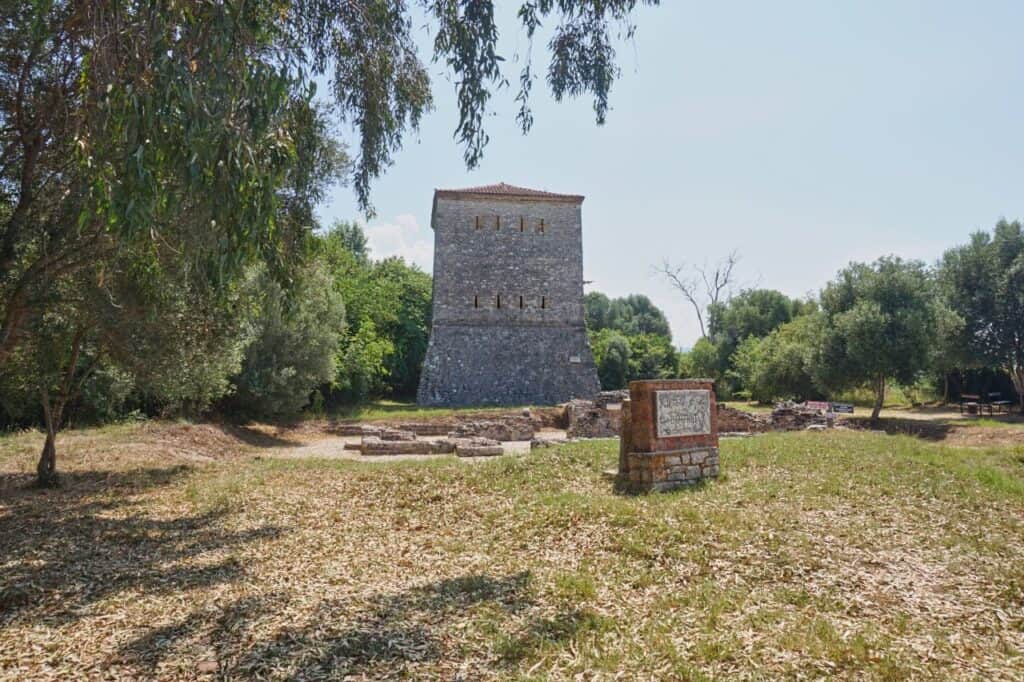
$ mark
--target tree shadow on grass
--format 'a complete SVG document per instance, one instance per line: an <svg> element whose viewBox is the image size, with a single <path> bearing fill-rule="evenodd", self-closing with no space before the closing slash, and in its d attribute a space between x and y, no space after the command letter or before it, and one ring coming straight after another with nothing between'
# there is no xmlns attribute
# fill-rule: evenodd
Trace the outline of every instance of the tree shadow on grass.
<svg viewBox="0 0 1024 682"><path fill-rule="evenodd" d="M296 447L304 444L300 441L287 439L246 425L230 424L219 424L218 427L225 433L248 445L263 448L286 447Z"/></svg>
<svg viewBox="0 0 1024 682"><path fill-rule="evenodd" d="M879 430L891 435L908 435L934 442L944 441L957 427L947 421L896 418L884 417L873 423L869 417L853 417L843 420L846 424L856 429L873 430Z"/></svg>
<svg viewBox="0 0 1024 682"><path fill-rule="evenodd" d="M518 637L508 638L499 645L499 655L502 662L511 665L517 664L529 658L536 658L545 648L560 646L584 633L598 631L610 626L610 619L599 615L588 608L572 608L549 618L541 618L533 620Z"/></svg>
<svg viewBox="0 0 1024 682"><path fill-rule="evenodd" d="M440 662L447 652L444 640L448 623L476 604L490 603L505 613L513 613L532 604L529 573L523 572L501 577L471 575L430 583L397 593L372 596L367 605L329 599L319 603L301 622L278 630L272 637L252 643L246 634L247 624L279 610L289 597L276 593L257 599L244 599L214 614L198 610L174 624L150 630L121 648L121 661L140 675L152 675L161 662L197 640L210 642L222 674L232 678L339 679L354 675L377 679L409 675L413 666Z"/></svg>
<svg viewBox="0 0 1024 682"><path fill-rule="evenodd" d="M276 536L279 529L267 526L243 531L225 531L218 522L220 515L211 513L160 519L147 515L133 496L177 482L192 470L185 465L120 472L63 473L61 489L39 490L0 484L0 546L5 567L0 576L0 627L16 622L60 624L76 620L87 606L121 591L135 590L150 592L179 591L241 579L245 569L231 558L204 563L194 560L204 553Z"/></svg>

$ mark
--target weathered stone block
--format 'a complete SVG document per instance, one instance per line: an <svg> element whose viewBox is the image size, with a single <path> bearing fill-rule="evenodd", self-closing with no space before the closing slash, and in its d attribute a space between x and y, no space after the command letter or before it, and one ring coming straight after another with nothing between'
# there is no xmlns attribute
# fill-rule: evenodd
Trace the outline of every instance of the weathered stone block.
<svg viewBox="0 0 1024 682"><path fill-rule="evenodd" d="M502 455L504 451L501 445L498 441L491 439L479 437L469 438L453 439L455 446L455 454L460 457L470 457L497 456Z"/></svg>
<svg viewBox="0 0 1024 682"><path fill-rule="evenodd" d="M388 428L381 429L380 436L381 440L388 441L415 441L417 437L415 433L411 431L406 431Z"/></svg>

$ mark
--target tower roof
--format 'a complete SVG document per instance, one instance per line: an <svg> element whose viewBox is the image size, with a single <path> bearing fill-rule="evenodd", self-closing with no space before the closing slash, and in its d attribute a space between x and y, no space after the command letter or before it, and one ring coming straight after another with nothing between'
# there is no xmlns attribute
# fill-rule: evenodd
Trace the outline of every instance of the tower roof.
<svg viewBox="0 0 1024 682"><path fill-rule="evenodd" d="M511 185L503 182L495 184L456 189L435 189L435 197L458 198L476 196L491 198L529 199L555 201L583 202L583 195L562 194Z"/></svg>

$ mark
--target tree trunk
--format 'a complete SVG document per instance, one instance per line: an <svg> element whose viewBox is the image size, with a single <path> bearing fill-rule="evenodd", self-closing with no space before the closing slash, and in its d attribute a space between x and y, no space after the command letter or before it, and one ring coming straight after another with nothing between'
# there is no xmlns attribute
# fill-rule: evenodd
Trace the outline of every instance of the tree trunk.
<svg viewBox="0 0 1024 682"><path fill-rule="evenodd" d="M1024 415L1024 365L1011 371L1011 378L1018 396L1020 410Z"/></svg>
<svg viewBox="0 0 1024 682"><path fill-rule="evenodd" d="M56 449L55 444L56 434L59 427L60 414L62 410L58 407L51 407L48 393L44 390L42 394L42 402L46 432L46 437L42 452L37 467L37 475L36 484L38 488L55 487L58 483L58 476L56 470Z"/></svg>
<svg viewBox="0 0 1024 682"><path fill-rule="evenodd" d="M876 383L876 398L871 417L871 422L877 422L879 418L880 412L883 406L885 394L885 376L880 376Z"/></svg>
<svg viewBox="0 0 1024 682"><path fill-rule="evenodd" d="M950 388L949 371L943 373L944 375L944 386L942 402L943 406L949 405Z"/></svg>
<svg viewBox="0 0 1024 682"><path fill-rule="evenodd" d="M52 487L58 484L58 476L56 470L56 436L61 426L64 409L95 365L95 358L92 365L80 374L77 372L79 360L86 334L86 328L82 327L76 333L72 344L72 348L63 383L55 399L51 399L49 391L44 383L40 393L46 431L46 438L37 468L37 477L36 484L40 487Z"/></svg>
<svg viewBox="0 0 1024 682"><path fill-rule="evenodd" d="M56 458L55 439L48 433L45 442L37 468L37 473L36 486L42 488L56 487L60 481L56 471Z"/></svg>

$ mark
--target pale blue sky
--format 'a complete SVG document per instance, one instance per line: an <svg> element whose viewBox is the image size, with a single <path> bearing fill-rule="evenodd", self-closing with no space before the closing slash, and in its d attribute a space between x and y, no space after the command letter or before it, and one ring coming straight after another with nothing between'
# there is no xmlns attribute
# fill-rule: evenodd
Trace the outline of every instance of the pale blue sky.
<svg viewBox="0 0 1024 682"><path fill-rule="evenodd" d="M554 102L541 82L534 89L535 129L525 138L516 129L511 91L496 96L488 129L491 140L480 168L467 173L452 133L457 121L452 87L440 65L431 65L437 106L372 190L378 216L367 224L375 256L402 255L430 270L433 244L429 221L433 189L503 182L583 195L584 267L590 288L614 296L644 292L668 313L677 345L690 346L698 336L696 318L678 295L651 271L666 257L676 262L714 260L735 248L741 253L740 280L799 296L816 291L846 263L891 254L932 261L975 229L991 227L1000 217L1024 218L1024 2L744 2L698 3L667 0L663 6L638 11L636 40L619 48L623 77L614 86L608 124L596 127L589 101ZM512 57L526 42L514 19L515 2L498 2L504 54L509 60L506 77L515 85L518 69ZM325 220L360 217L350 188L338 187L320 213ZM535 64L547 63L542 40L534 46Z"/></svg>

